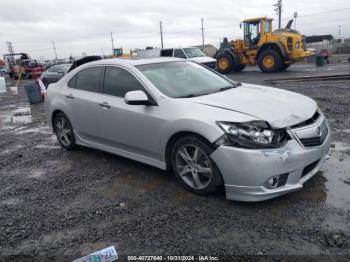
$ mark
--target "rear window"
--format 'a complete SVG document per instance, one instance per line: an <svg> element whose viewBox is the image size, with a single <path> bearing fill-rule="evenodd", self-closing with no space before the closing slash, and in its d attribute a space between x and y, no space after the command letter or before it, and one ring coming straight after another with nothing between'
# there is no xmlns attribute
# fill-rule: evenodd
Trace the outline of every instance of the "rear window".
<svg viewBox="0 0 350 262"><path fill-rule="evenodd" d="M100 80L102 69L104 67L93 67L82 70L78 73L76 77L75 86L76 89L93 92L99 92Z"/></svg>

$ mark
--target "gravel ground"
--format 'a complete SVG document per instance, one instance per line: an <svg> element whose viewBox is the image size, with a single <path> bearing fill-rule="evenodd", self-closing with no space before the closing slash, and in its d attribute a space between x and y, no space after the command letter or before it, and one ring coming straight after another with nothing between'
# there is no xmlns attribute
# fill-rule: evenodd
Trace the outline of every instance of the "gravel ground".
<svg viewBox="0 0 350 262"><path fill-rule="evenodd" d="M29 105L26 101L23 89L19 87L19 95L0 93L0 261L70 261L102 248L114 245L122 259L127 255L205 255L218 256L221 261L283 261L350 261L350 82L275 83L267 80L273 78L292 77L304 71L309 75L315 73L313 67L293 66L287 74L265 75L253 70L230 76L240 81L269 85L305 94L315 99L329 120L334 138L331 150L331 157L317 175L307 182L303 190L275 199L260 203L242 203L225 200L224 191L212 196L202 197L187 192L178 184L172 175L152 167L110 154L86 148L68 152L60 148L55 137L45 122L45 110L43 105ZM349 66L341 64L341 69L349 72Z"/></svg>

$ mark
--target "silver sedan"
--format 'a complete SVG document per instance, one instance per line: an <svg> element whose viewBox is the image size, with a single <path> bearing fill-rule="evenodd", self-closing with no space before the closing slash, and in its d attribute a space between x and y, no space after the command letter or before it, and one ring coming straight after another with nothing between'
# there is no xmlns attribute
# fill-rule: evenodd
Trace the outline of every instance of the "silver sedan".
<svg viewBox="0 0 350 262"><path fill-rule="evenodd" d="M81 145L109 152L163 169L171 169L175 175L185 188L197 194L211 194L224 185L227 199L242 201L259 201L269 199L302 188L304 183L318 172L330 147L330 131L327 121L314 100L302 95L269 87L237 83L201 65L180 59L166 58L143 60L122 60L116 59L102 60L82 65L66 75L58 82L49 86L48 93L48 117L60 144L69 150Z"/></svg>

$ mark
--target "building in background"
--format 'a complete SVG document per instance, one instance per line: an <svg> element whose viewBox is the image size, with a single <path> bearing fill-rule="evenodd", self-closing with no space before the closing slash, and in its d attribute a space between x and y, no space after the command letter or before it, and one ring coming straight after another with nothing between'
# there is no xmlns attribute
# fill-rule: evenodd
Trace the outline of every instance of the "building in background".
<svg viewBox="0 0 350 262"><path fill-rule="evenodd" d="M306 36L306 46L308 49L312 49L315 53L316 55L320 54L323 50L327 50L330 54L332 54L336 52L336 48L335 41L334 37L331 35L314 35L312 36Z"/></svg>

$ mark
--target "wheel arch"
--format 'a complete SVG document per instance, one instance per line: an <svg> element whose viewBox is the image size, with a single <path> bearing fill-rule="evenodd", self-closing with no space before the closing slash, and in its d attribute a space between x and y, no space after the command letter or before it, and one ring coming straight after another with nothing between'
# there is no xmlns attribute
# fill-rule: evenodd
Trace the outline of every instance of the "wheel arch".
<svg viewBox="0 0 350 262"><path fill-rule="evenodd" d="M232 49L233 48L225 48L227 49L220 50L215 54L214 58L217 59L218 56L222 54L229 54L234 60L235 58L235 54Z"/></svg>
<svg viewBox="0 0 350 262"><path fill-rule="evenodd" d="M57 114L61 113L63 114L69 119L67 115L63 110L59 109L55 109L51 114L50 124L51 124L53 131L54 129L54 120L57 115Z"/></svg>
<svg viewBox="0 0 350 262"><path fill-rule="evenodd" d="M198 138L207 144L214 150L215 150L215 148L214 144L209 141L206 137L196 132L192 131L179 131L170 136L166 144L165 151L165 160L168 171L169 170L171 166L171 158L170 160L171 155L171 151L175 143L182 137L188 136L190 135L194 136Z"/></svg>
<svg viewBox="0 0 350 262"><path fill-rule="evenodd" d="M278 52L283 60L288 58L288 53L281 42L268 42L263 45L258 49L256 59L257 61L259 58L259 57L263 51L268 50L274 50Z"/></svg>

